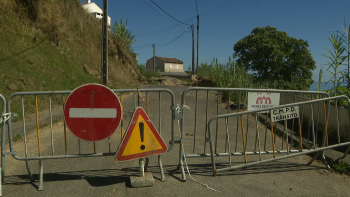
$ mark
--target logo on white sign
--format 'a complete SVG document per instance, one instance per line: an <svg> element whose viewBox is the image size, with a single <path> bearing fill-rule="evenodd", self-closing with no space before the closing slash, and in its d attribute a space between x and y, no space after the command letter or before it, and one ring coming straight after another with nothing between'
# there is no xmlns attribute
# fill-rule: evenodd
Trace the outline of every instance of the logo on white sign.
<svg viewBox="0 0 350 197"><path fill-rule="evenodd" d="M248 95L248 111L256 110L261 109L275 107L279 106L280 97L280 93L276 93L256 92L249 92ZM264 112L260 112L262 113L266 112L265 110Z"/></svg>

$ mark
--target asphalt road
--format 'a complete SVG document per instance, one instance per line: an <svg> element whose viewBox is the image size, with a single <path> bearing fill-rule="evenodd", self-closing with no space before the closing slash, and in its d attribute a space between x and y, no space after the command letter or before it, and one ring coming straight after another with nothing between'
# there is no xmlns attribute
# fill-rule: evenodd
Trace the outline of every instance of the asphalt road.
<svg viewBox="0 0 350 197"><path fill-rule="evenodd" d="M117 163L114 156L108 156L92 158L44 160L44 191L37 191L39 166L37 161L30 161L30 165L36 179L34 183L29 182L25 162L16 160L10 156L6 156L6 170L5 181L3 185L3 196L350 196L349 183L349 178L326 170L323 164L318 161L309 166L305 165L311 158L305 155L264 164L234 171L220 172L216 177L212 176L211 162L210 158L191 158L187 159L189 170L193 178L220 192L214 191L192 180L186 172L187 181L182 183L180 171L176 171L179 157L179 144L176 144L173 149L162 156L163 165L166 181L162 182L160 178L157 156L151 157L148 170L153 173L155 180L153 187L139 188L131 188L129 184L129 176L138 176L138 160ZM199 93L198 98L198 112L196 135L194 131L194 111L195 92L191 92L186 99L191 110L186 110L184 149L187 154L194 153L204 153L206 97L206 93ZM170 96L162 92L160 102L158 93L150 93L150 118L159 131L160 127L161 134L167 145L171 138L171 123ZM42 155L65 155L65 146L62 122L53 125L53 150L51 144L51 134L49 126L40 131L40 136ZM231 150L237 149L237 153L243 150L243 142L240 123L237 130L237 119L232 117L229 121L229 129ZM255 151L256 125L254 117L244 117L245 133L247 137L247 151ZM107 139L96 143L96 152L115 152L120 142L121 133L120 128L112 135L109 146ZM224 121L218 121L218 131L216 135L216 122L212 127L217 144L217 153L225 152L226 126ZM125 96L124 101L124 131L126 128L132 115L134 106L132 96ZM38 156L37 132L33 132L27 136L28 156ZM67 154L79 154L79 140L67 130ZM161 88L168 88L173 91L176 97L176 103L181 104L181 93L187 87L179 86L146 86L142 88L154 87ZM209 95L208 110L211 118L217 111L216 97L213 93ZM93 143L80 141L80 153L94 153ZM14 143L14 149L20 157L25 155L23 141ZM217 157L217 168L228 166L228 157ZM265 133L265 127L259 123L261 146L264 147ZM234 156L232 160L232 165L242 164L245 159L241 156ZM271 136L268 129L266 137L266 149L271 150ZM219 104L219 113L226 113L225 104ZM257 156L248 156L248 162L259 160ZM282 147L282 141L279 137L276 141L276 147ZM175 131L176 139L179 139L179 129L176 124ZM146 103L142 101L141 105L146 111ZM267 155L262 157L271 159L272 155ZM207 143L206 153L209 153L209 147ZM159 125L159 114L161 118L161 127ZM196 141L196 147L194 150L194 137ZM162 105L159 113L159 102Z"/></svg>

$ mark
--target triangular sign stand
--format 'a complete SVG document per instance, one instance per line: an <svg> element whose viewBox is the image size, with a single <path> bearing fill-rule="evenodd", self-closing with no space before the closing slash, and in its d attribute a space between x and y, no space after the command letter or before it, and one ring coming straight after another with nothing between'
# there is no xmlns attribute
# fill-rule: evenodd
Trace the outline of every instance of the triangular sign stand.
<svg viewBox="0 0 350 197"><path fill-rule="evenodd" d="M137 107L131 120L129 126L119 147L116 156L116 160L120 162L124 161L156 155L164 153L167 151L167 147L158 132L149 118L142 107Z"/></svg>

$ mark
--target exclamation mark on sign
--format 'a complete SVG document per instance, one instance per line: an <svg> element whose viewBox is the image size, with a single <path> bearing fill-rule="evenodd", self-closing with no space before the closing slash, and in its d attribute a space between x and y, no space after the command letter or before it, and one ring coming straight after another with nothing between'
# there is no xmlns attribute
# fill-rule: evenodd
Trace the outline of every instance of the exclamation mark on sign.
<svg viewBox="0 0 350 197"><path fill-rule="evenodd" d="M144 123L142 122L140 122L139 125L140 132L141 142L144 142ZM141 145L140 148L142 150L146 149L145 148L145 145Z"/></svg>

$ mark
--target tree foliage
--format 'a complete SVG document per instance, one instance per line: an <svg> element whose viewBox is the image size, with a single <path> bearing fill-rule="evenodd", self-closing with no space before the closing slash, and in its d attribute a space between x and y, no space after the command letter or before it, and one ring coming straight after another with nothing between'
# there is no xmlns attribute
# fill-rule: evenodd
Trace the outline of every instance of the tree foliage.
<svg viewBox="0 0 350 197"><path fill-rule="evenodd" d="M298 39L288 36L286 32L279 31L274 27L267 26L262 28L258 27L253 29L251 33L237 42L234 46L234 57L237 58L237 63L241 63L245 66L246 70L253 73L257 80L262 81L275 82L277 86L276 88L287 89L308 89L313 82L312 77L312 72L316 67L315 62L312 57L310 51L306 48L309 47L308 42L301 39Z"/></svg>

